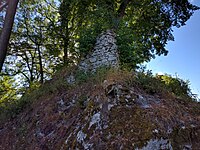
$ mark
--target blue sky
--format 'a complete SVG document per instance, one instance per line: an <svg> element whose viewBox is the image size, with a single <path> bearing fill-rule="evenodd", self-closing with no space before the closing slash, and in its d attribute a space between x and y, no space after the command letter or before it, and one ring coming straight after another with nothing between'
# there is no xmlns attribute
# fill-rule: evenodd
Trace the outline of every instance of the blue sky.
<svg viewBox="0 0 200 150"><path fill-rule="evenodd" d="M147 65L147 69L152 70L154 74L155 73L165 73L173 75L178 74L178 77L183 78L181 79L187 80L187 78L190 82L190 86L194 94L198 94L200 98L200 9L193 14L193 15L186 23L186 25L180 28L174 28L174 30L173 34L175 38L175 41L169 42L166 47L169 51L169 54L166 56L159 56L154 59L149 63ZM200 6L200 0L190 0L194 5Z"/></svg>

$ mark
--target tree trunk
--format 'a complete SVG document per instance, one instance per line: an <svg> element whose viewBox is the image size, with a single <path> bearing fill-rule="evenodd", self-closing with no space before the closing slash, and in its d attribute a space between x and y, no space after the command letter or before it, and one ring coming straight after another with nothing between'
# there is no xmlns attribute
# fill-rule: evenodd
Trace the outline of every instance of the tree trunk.
<svg viewBox="0 0 200 150"><path fill-rule="evenodd" d="M64 44L63 46L64 54L63 58L64 64L68 65L69 61L68 56L69 40L69 26L68 28L69 19L68 19L70 12L70 2L68 1L64 1L66 0L62 1L60 5L59 12L61 19L61 31L62 36L61 36L63 44Z"/></svg>
<svg viewBox="0 0 200 150"><path fill-rule="evenodd" d="M8 7L6 13L5 21L4 24L1 35L0 36L0 72L1 72L3 65L4 62L6 57L7 52L7 48L8 46L11 33L13 24L14 22L14 18L19 0L13 0L9 2Z"/></svg>
<svg viewBox="0 0 200 150"><path fill-rule="evenodd" d="M123 0L117 12L118 14L119 19L123 17L125 15L125 11L127 7L127 6L130 2L132 0Z"/></svg>
<svg viewBox="0 0 200 150"><path fill-rule="evenodd" d="M41 79L40 77L40 83L43 84L44 82L44 74L43 69L42 58L40 49L40 45L37 46L38 54L39 59L38 57L39 61L40 70L39 73L40 71L40 75Z"/></svg>
<svg viewBox="0 0 200 150"><path fill-rule="evenodd" d="M68 25L68 21L65 22L67 22L65 26L66 26L65 29L65 36L63 37L64 47L64 55L63 60L64 58L64 64L68 65L69 61L68 58L68 54L69 40L69 36Z"/></svg>

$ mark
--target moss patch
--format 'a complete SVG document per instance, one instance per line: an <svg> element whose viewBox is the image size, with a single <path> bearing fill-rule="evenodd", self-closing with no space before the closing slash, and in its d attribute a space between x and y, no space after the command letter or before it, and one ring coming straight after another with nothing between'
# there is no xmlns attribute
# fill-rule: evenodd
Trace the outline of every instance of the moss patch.
<svg viewBox="0 0 200 150"><path fill-rule="evenodd" d="M109 132L111 135L111 139L107 142L111 141L119 140L119 142L127 148L140 147L144 146L148 140L152 138L153 135L152 132L155 126L151 122L148 117L145 111L140 108L136 107L132 108L122 107L115 107L111 112L110 118L111 122L110 121L109 129L105 132ZM110 142L111 147L109 148L113 148L116 146L111 144L113 143L111 142Z"/></svg>

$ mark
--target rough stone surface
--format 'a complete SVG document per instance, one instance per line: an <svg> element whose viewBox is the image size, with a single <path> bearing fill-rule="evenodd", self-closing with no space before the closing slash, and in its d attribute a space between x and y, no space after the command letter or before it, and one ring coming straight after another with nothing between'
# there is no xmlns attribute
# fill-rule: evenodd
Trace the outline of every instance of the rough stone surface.
<svg viewBox="0 0 200 150"><path fill-rule="evenodd" d="M95 72L97 68L104 66L109 67L113 67L117 68L119 63L117 48L114 31L110 30L107 30L107 31L101 34L97 39L94 49L93 53L87 55L86 59L82 60L79 65L79 69L84 70L85 72L92 71L90 72Z"/></svg>
<svg viewBox="0 0 200 150"><path fill-rule="evenodd" d="M71 75L67 77L67 82L70 84L74 84L75 83L75 79L74 75L71 74Z"/></svg>
<svg viewBox="0 0 200 150"><path fill-rule="evenodd" d="M173 150L171 143L171 142L168 141L170 140L165 140L162 138L160 139L152 139L149 141L148 142L146 146L141 149L135 149L138 150Z"/></svg>

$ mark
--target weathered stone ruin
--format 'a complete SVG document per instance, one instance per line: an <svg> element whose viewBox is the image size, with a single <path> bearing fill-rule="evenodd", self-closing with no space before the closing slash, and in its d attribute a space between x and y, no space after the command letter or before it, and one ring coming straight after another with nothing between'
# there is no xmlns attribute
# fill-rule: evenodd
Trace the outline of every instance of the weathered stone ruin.
<svg viewBox="0 0 200 150"><path fill-rule="evenodd" d="M94 49L92 53L87 55L85 59L81 61L79 65L79 69L83 70L86 72L90 72L88 71L95 72L97 68L105 66L106 67L112 67L117 68L119 64L118 54L116 42L115 36L116 37L115 33L111 30L107 30L107 31L101 34L97 39Z"/></svg>

